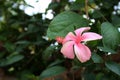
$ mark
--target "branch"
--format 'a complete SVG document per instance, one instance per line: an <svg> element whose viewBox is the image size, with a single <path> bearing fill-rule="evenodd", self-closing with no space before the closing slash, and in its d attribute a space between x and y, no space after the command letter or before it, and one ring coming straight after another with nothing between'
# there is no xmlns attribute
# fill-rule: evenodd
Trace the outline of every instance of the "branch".
<svg viewBox="0 0 120 80"><path fill-rule="evenodd" d="M100 15L101 15L104 20L107 21L108 21L105 17L101 12L97 10L97 11L99 14ZM92 7L89 3L88 5L89 7L95 10L97 9L93 7Z"/></svg>
<svg viewBox="0 0 120 80"><path fill-rule="evenodd" d="M89 19L88 8L88 0L85 0L85 10L87 18L88 19Z"/></svg>

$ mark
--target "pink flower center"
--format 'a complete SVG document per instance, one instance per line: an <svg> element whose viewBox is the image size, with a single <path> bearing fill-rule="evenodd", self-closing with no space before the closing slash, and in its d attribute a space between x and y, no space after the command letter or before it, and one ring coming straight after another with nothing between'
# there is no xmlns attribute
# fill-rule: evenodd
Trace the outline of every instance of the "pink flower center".
<svg viewBox="0 0 120 80"><path fill-rule="evenodd" d="M76 36L75 42L78 44L79 43L81 43L81 36Z"/></svg>

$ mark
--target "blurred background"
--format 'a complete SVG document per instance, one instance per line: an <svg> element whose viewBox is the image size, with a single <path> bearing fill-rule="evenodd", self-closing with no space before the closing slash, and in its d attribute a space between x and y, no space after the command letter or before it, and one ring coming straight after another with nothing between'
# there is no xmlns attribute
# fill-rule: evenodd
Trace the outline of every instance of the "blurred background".
<svg viewBox="0 0 120 80"><path fill-rule="evenodd" d="M118 0L88 0L87 6L89 6L87 11L86 13L85 3L86 5L85 0L0 0L0 80L120 80L120 68L118 67L116 71L116 67L112 66L114 68L108 67L112 65L106 64L105 66L104 62L106 61L106 56L105 52L110 54L115 51L116 54L119 49L117 47L114 51L104 48L105 49L102 48L103 52L99 50L96 52L101 54L99 55L93 55L92 59L89 62L81 64L78 60L74 59L73 61L65 58L63 56L60 52L61 45L57 45L59 44L53 39L53 40L46 36L48 35L47 30L51 22L54 18L57 15L62 12L67 11L72 11L80 15L85 19L89 21L88 22L87 26L91 26L93 31L99 33L100 33L99 29L98 29L101 25L101 23L106 21L112 23L120 32L120 1ZM98 45L96 41L88 44L94 52L95 47ZM113 55L112 60L118 63L120 63L120 58ZM107 69L110 69L114 72L112 72ZM101 42L99 44L100 45L103 43ZM88 13L88 16L85 14ZM98 26L96 27L92 27L93 26ZM120 56L120 55L117 54L117 56Z"/></svg>

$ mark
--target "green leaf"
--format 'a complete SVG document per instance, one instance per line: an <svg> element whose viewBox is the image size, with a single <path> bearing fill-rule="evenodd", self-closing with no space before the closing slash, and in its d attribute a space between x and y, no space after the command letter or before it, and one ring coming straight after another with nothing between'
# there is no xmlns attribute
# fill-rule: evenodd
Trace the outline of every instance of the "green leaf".
<svg viewBox="0 0 120 80"><path fill-rule="evenodd" d="M56 2L51 2L53 3L50 3L47 9L47 10L52 9L56 9L60 4Z"/></svg>
<svg viewBox="0 0 120 80"><path fill-rule="evenodd" d="M2 51L0 54L0 59L2 59L5 55L4 51L3 53Z"/></svg>
<svg viewBox="0 0 120 80"><path fill-rule="evenodd" d="M92 59L94 63L102 63L103 61L103 60L98 54L94 53L92 55Z"/></svg>
<svg viewBox="0 0 120 80"><path fill-rule="evenodd" d="M119 2L117 0L113 1L109 0L99 0L103 3L104 7L103 5L104 8L109 9L113 7L115 3L116 4Z"/></svg>
<svg viewBox="0 0 120 80"><path fill-rule="evenodd" d="M96 10L95 10L92 15L92 18L97 18L104 17L105 14L102 14L100 11Z"/></svg>
<svg viewBox="0 0 120 80"><path fill-rule="evenodd" d="M45 70L41 73L39 77L40 79L41 80L41 79L49 77L58 75L62 73L66 70L64 67L59 66L56 66L49 68Z"/></svg>
<svg viewBox="0 0 120 80"><path fill-rule="evenodd" d="M47 66L50 67L51 67L59 64L63 62L65 60L61 60L59 59L53 62L49 65Z"/></svg>
<svg viewBox="0 0 120 80"><path fill-rule="evenodd" d="M106 61L105 66L113 72L119 75L120 77L120 65L116 63L111 61L112 62L107 62Z"/></svg>
<svg viewBox="0 0 120 80"><path fill-rule="evenodd" d="M21 41L18 41L14 44L30 44L30 42L25 40Z"/></svg>
<svg viewBox="0 0 120 80"><path fill-rule="evenodd" d="M95 80L95 74L91 73L88 73L84 74L84 80Z"/></svg>
<svg viewBox="0 0 120 80"><path fill-rule="evenodd" d="M98 73L96 76L96 80L104 80L103 77L104 79L104 74L102 73Z"/></svg>
<svg viewBox="0 0 120 80"><path fill-rule="evenodd" d="M28 33L32 33L37 32L39 31L39 27L34 26L33 24L29 24L28 27Z"/></svg>
<svg viewBox="0 0 120 80"><path fill-rule="evenodd" d="M15 45L13 43L7 42L4 44L4 46L8 52L13 52L15 49Z"/></svg>
<svg viewBox="0 0 120 80"><path fill-rule="evenodd" d="M38 80L36 76L33 74L32 73L30 70L25 70L21 72L20 75L20 80Z"/></svg>
<svg viewBox="0 0 120 80"><path fill-rule="evenodd" d="M77 3L73 3L70 7L71 10L79 10L84 7L84 2L83 4Z"/></svg>
<svg viewBox="0 0 120 80"><path fill-rule="evenodd" d="M120 25L120 17L116 15L112 15L111 19L112 17L112 22L114 25L119 27Z"/></svg>
<svg viewBox="0 0 120 80"><path fill-rule="evenodd" d="M113 50L109 48L105 47L96 47L102 51L107 52L109 52L113 54L117 53Z"/></svg>
<svg viewBox="0 0 120 80"><path fill-rule="evenodd" d="M103 38L103 43L104 47L106 47L114 50L114 48L115 50L120 42L120 34L117 28L112 25L111 23L105 22L101 25L101 31Z"/></svg>
<svg viewBox="0 0 120 80"><path fill-rule="evenodd" d="M49 59L52 55L52 54L55 50L55 46L49 46L44 50L43 54L42 58L43 56L43 60L45 60Z"/></svg>
<svg viewBox="0 0 120 80"><path fill-rule="evenodd" d="M51 22L48 28L47 32L47 36L51 39L53 39L57 36L65 36L68 32L73 31L74 31L75 28L83 27L84 26L88 26L88 23L86 19L85 19L81 16L73 12L69 11L64 11L66 12L63 12L56 16Z"/></svg>
<svg viewBox="0 0 120 80"><path fill-rule="evenodd" d="M17 54L12 55L14 54L12 54L7 57L7 58L0 61L0 66L5 66L10 65L23 59L25 57L23 55Z"/></svg>

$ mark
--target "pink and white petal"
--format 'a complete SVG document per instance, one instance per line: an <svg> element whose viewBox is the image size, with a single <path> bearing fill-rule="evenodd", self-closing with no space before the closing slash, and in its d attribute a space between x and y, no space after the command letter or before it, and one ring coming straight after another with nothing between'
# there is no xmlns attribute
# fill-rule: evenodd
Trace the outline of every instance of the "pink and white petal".
<svg viewBox="0 0 120 80"><path fill-rule="evenodd" d="M66 36L63 41L63 44L68 41L75 41L75 37L77 37L71 32L69 32Z"/></svg>
<svg viewBox="0 0 120 80"><path fill-rule="evenodd" d="M88 41L95 40L102 39L102 36L96 33L90 32L87 32L83 33L81 38L83 39L80 41Z"/></svg>
<svg viewBox="0 0 120 80"><path fill-rule="evenodd" d="M85 62L89 60L91 56L91 52L89 48L86 46L82 44L75 44L74 46L74 50L76 55L80 62L83 62L81 63Z"/></svg>
<svg viewBox="0 0 120 80"><path fill-rule="evenodd" d="M74 59L74 55L73 46L75 42L73 41L69 41L65 43L64 43L62 48L61 49L61 53L66 57L70 59Z"/></svg>
<svg viewBox="0 0 120 80"><path fill-rule="evenodd" d="M83 27L75 30L75 33L78 37L80 35L81 37L81 34L85 31L91 30L90 29L90 27Z"/></svg>

